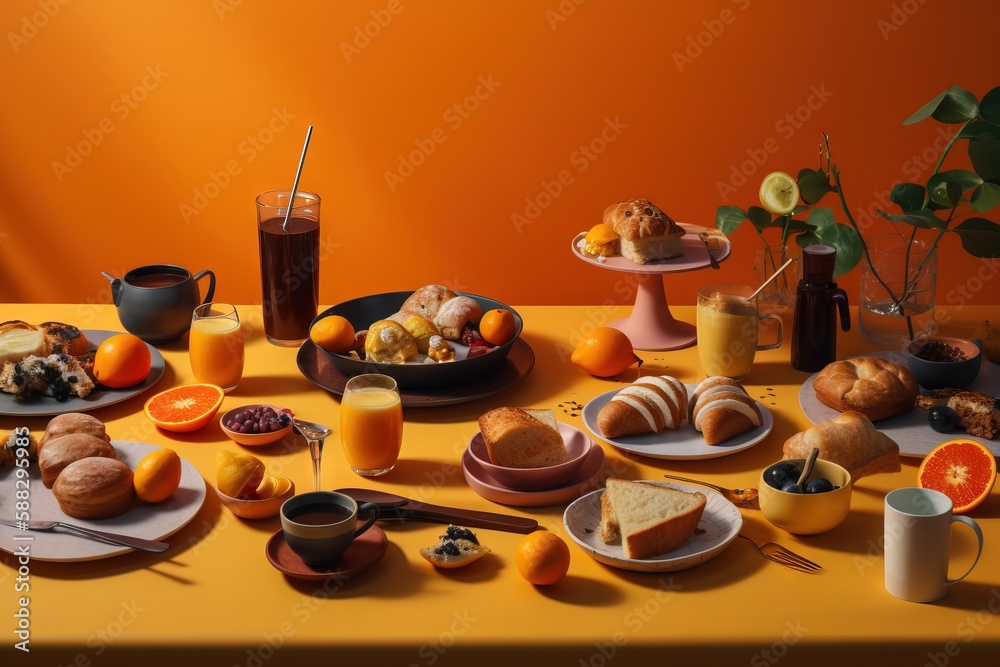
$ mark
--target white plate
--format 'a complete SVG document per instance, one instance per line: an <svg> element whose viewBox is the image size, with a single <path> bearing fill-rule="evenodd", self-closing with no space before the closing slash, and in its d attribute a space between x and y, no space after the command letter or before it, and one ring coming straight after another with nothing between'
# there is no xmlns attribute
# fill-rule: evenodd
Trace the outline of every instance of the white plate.
<svg viewBox="0 0 1000 667"><path fill-rule="evenodd" d="M165 362L161 353L154 347L146 343L151 355L151 369L146 379L140 384L120 389L113 389L97 384L88 396L83 398L73 397L62 403L50 397L34 396L19 400L10 394L0 392L0 415L15 416L52 416L70 412L86 412L123 401L142 393L158 381L165 369ZM99 330L81 330L89 343L90 350L94 350L102 342L111 336L122 332Z"/></svg>
<svg viewBox="0 0 1000 667"><path fill-rule="evenodd" d="M693 460L723 457L752 447L765 438L773 428L773 417L768 409L759 402L755 401L762 416L762 425L737 435L718 445L706 445L703 434L695 430L689 422L679 429L668 429L661 433L624 436L612 439L603 437L597 423L597 416L600 411L620 389L614 389L597 396L585 405L582 414L584 423L596 439L621 450L652 458L679 460ZM689 396L697 385L686 385Z"/></svg>
<svg viewBox="0 0 1000 667"><path fill-rule="evenodd" d="M206 496L206 483L191 463L182 458L182 474L179 487L171 497L161 503L151 504L135 499L131 507L123 514L113 518L98 520L84 520L70 517L63 513L50 489L43 486L37 464L33 462L29 467L30 519L63 521L108 532L124 534L156 541L162 540L179 530L193 519L200 509ZM0 550L12 553L20 545L30 545L30 559L41 561L82 561L102 559L131 552L131 548L107 544L69 533L48 531L24 531L0 525ZM112 440L119 458L134 470L142 457L160 447L147 443ZM12 520L15 515L14 496L15 468L11 467L0 471L0 487L5 490L0 496L0 516ZM13 541L15 537L32 536L32 541Z"/></svg>
<svg viewBox="0 0 1000 667"><path fill-rule="evenodd" d="M910 412L875 422L875 426L897 443L903 456L923 458L937 445L950 439L965 438L977 441L988 447L994 455L1000 457L1000 442L968 435L959 427L948 433L938 433L931 428L928 421L928 411L915 406ZM806 417L813 423L830 420L841 413L816 399L812 384L819 372L812 374L802 385L799 394L799 404ZM994 396L1000 396L1000 365L983 358L979 375L967 389ZM878 351L852 358L877 356L898 364L906 365L904 353L894 351ZM921 389L922 393L928 390Z"/></svg>
<svg viewBox="0 0 1000 667"><path fill-rule="evenodd" d="M664 482L648 482L652 484L679 489L685 491L703 493L708 500L700 521L693 535L682 545L673 551L653 559L628 559L620 542L606 545L601 538L599 526L601 513L600 500L603 490L595 491L580 498L568 506L564 513L564 525L572 539L589 554L601 563L621 569L645 572L658 572L682 570L697 566L717 556L736 538L742 527L742 516L735 506L715 491L704 488Z"/></svg>

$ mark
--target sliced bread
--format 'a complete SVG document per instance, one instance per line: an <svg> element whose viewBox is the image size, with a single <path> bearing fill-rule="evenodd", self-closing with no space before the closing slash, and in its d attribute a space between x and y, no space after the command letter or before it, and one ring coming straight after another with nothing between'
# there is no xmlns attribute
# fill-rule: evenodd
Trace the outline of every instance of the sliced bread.
<svg viewBox="0 0 1000 667"><path fill-rule="evenodd" d="M497 465L516 468L538 468L560 464L569 460L569 455L559 430L554 410L525 409L513 407L501 407L483 414L479 420L480 429L491 462Z"/></svg>
<svg viewBox="0 0 1000 667"><path fill-rule="evenodd" d="M601 535L605 542L613 542L619 533L626 557L632 559L648 559L668 553L681 546L692 535L700 520L707 502L706 496L698 492L692 493L654 484L609 478L602 498Z"/></svg>

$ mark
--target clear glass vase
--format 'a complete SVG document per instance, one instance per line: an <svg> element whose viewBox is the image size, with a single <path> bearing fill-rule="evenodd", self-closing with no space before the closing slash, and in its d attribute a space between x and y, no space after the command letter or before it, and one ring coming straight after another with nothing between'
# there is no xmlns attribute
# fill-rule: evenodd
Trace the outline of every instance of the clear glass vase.
<svg viewBox="0 0 1000 667"><path fill-rule="evenodd" d="M790 258L796 259L779 276L762 291L758 298L758 307L764 312L780 312L794 309L797 285L800 278L801 248L793 243L787 246L773 245L757 248L754 261L754 287L761 285L768 279Z"/></svg>
<svg viewBox="0 0 1000 667"><path fill-rule="evenodd" d="M874 273L867 259L862 256L859 307L859 328L864 339L877 346L890 349L902 349L914 338L932 332L938 262L937 250L924 241L910 239L900 235L887 235L866 239L869 255L875 269Z"/></svg>

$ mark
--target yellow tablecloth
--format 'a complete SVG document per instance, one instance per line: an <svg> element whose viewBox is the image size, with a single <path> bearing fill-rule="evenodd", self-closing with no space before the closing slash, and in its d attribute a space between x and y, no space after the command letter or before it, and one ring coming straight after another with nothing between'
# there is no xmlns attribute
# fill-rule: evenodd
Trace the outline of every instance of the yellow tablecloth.
<svg viewBox="0 0 1000 667"><path fill-rule="evenodd" d="M3 665L203 665L382 664L416 665L541 663L588 666L670 663L807 664L871 663L957 665L993 663L1000 649L1000 490L972 514L985 531L986 545L978 567L936 604L914 604L891 597L883 588L882 503L886 491L915 484L916 459L904 459L902 472L865 478L855 487L849 519L828 534L798 538L771 526L757 510L743 509L744 533L760 541L778 541L824 566L822 574L802 574L764 560L747 541L737 540L718 557L691 570L658 574L633 573L600 565L569 540L562 523L563 506L539 508L503 507L481 498L466 485L458 462L482 412L501 404L555 408L587 400L636 377L635 367L616 380L593 378L569 363L570 342L591 328L628 313L628 307L519 307L536 361L530 376L498 395L454 406L405 410L404 446L398 468L382 479L362 479L348 470L335 434L325 447L324 486L368 486L440 504L529 516L569 541L573 560L566 580L552 587L534 588L517 575L513 555L522 535L486 530L477 533L494 552L469 568L438 571L420 557L417 550L434 542L443 527L434 524L384 525L390 541L386 555L370 569L343 583L292 581L271 567L264 555L265 541L280 528L278 520L246 521L234 517L211 492L195 520L168 540L172 547L162 555L136 553L85 563L31 562L25 577L30 590L18 593L17 562L7 553L0 560L0 619ZM666 471L734 486L755 485L761 468L780 457L783 440L810 425L798 406L798 390L807 374L790 368L788 340L779 350L761 353L746 384L752 396L766 395L775 421L774 432L756 447L727 457L695 462L633 458L606 446L608 474L657 480ZM337 427L340 399L310 383L296 368L296 350L272 346L261 335L259 306L240 306L240 314L251 327L243 382L224 402L222 409L262 400L289 407L302 416ZM217 422L192 435L167 434L151 426L141 412L142 402L154 391L192 381L185 339L161 347L168 369L153 391L97 412L114 438L139 440L173 448L213 483L216 452L242 449L223 435ZM114 309L106 305L3 305L4 319L70 321L85 329L122 330ZM302 439L292 435L276 446L252 451L306 490L311 484L310 459ZM665 372L691 383L702 378L695 348L665 352L643 352L642 373ZM969 334L998 308L964 307L952 311L949 332ZM30 654L17 651L14 613L22 596L30 597ZM871 349L855 331L840 335L839 357L853 356ZM953 574L973 556L972 539L956 530ZM0 417L0 431L24 425L41 434L47 418ZM558 408L559 420L584 428L579 414ZM692 307L673 307L676 318L694 322Z"/></svg>

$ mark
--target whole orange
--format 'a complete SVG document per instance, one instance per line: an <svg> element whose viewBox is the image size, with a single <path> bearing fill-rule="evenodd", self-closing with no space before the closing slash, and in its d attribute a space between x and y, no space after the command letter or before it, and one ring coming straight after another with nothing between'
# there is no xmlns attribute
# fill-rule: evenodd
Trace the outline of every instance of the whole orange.
<svg viewBox="0 0 1000 667"><path fill-rule="evenodd" d="M350 321L340 315L330 315L319 320L311 327L309 334L310 338L314 344L328 351L339 354L344 354L350 351L355 342L355 331Z"/></svg>
<svg viewBox="0 0 1000 667"><path fill-rule="evenodd" d="M486 312L480 320L479 331L484 340L492 345L504 345L515 337L516 331L516 322L513 314L508 309L493 309Z"/></svg>
<svg viewBox="0 0 1000 667"><path fill-rule="evenodd" d="M182 466L180 458L173 449L163 448L149 453L140 460L134 472L133 482L136 495L142 500L152 503L162 502L171 496L179 486L182 472Z"/></svg>
<svg viewBox="0 0 1000 667"><path fill-rule="evenodd" d="M93 373L99 383L110 388L121 388L133 386L145 380L151 369L151 354L146 344L136 336L125 332L111 336L98 345L95 355Z"/></svg>
<svg viewBox="0 0 1000 667"><path fill-rule="evenodd" d="M559 582L566 576L570 563L570 551L565 541L555 534L545 531L535 531L526 536L520 543L516 552L516 567L523 578L534 585L551 585Z"/></svg>
<svg viewBox="0 0 1000 667"><path fill-rule="evenodd" d="M592 334L582 339L571 356L571 362L597 377L612 377L622 372L636 362L641 366L642 360L635 354L630 340L623 332L612 327L599 327Z"/></svg>

